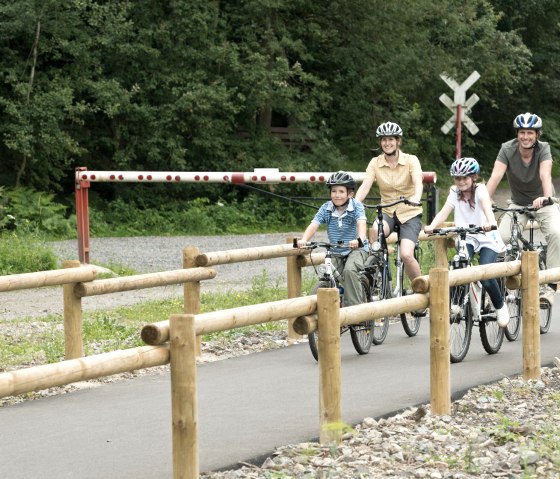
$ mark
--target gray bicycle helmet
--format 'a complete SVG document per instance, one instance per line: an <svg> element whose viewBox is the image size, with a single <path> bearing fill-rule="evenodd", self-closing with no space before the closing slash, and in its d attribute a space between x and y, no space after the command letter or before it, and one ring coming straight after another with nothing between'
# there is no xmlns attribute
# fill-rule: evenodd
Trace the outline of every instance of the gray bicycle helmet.
<svg viewBox="0 0 560 479"><path fill-rule="evenodd" d="M338 186L336 185L345 186L350 190L356 190L356 182L351 175L344 171L339 171L332 174L328 179L326 183L328 185L329 189L333 186Z"/></svg>
<svg viewBox="0 0 560 479"><path fill-rule="evenodd" d="M458 177L462 177L471 176L479 173L480 168L478 163L476 159L468 157L464 157L456 160L451 164L450 172L451 176Z"/></svg>
<svg viewBox="0 0 560 479"><path fill-rule="evenodd" d="M398 124L391 122L387 122L378 126L376 133L376 137L381 137L392 136L399 137L403 136L403 132L401 128Z"/></svg>
<svg viewBox="0 0 560 479"><path fill-rule="evenodd" d="M529 129L540 130L542 127L542 120L538 115L527 112L528 113L520 114L514 119L513 125L515 129Z"/></svg>

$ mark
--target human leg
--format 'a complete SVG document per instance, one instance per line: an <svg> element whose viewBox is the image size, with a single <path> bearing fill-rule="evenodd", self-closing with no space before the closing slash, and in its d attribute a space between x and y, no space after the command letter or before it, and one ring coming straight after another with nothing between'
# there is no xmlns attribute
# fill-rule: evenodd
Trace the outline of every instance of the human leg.
<svg viewBox="0 0 560 479"><path fill-rule="evenodd" d="M407 276L412 280L421 274L420 266L414 255L416 244L422 225L422 217L419 215L399 225L400 249L400 255L404 265Z"/></svg>
<svg viewBox="0 0 560 479"><path fill-rule="evenodd" d="M350 253L346 259L343 276L344 296L344 306L351 306L364 303L366 300L360 277L360 273L364 268L365 259L367 258L367 253L361 249L350 251Z"/></svg>

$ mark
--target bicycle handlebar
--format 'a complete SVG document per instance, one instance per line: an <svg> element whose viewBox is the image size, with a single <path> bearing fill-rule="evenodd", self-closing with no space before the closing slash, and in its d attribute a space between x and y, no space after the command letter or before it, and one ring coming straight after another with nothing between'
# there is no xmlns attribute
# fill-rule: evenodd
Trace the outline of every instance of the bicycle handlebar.
<svg viewBox="0 0 560 479"><path fill-rule="evenodd" d="M463 234L461 233L470 234L485 233L484 228L479 226L470 225L469 227L451 227L434 229L429 235L430 236L435 235L439 235L444 236L452 233ZM497 230L497 225L492 225L491 230Z"/></svg>
<svg viewBox="0 0 560 479"><path fill-rule="evenodd" d="M521 207L513 207L515 208L508 207L504 208L493 205L493 211L506 212L524 213L531 212L539 210L532 205L529 205ZM554 200L552 197L548 197L548 199L543 202L543 206L546 206L554 204Z"/></svg>
<svg viewBox="0 0 560 479"><path fill-rule="evenodd" d="M351 249L349 245L341 242L340 243L318 242L307 242L305 247L309 249L314 249L320 247L329 250L333 248L347 249ZM297 239L293 239L293 248L299 248ZM362 240L357 237L358 245L360 248L364 246Z"/></svg>
<svg viewBox="0 0 560 479"><path fill-rule="evenodd" d="M367 208L370 208L380 210L402 203L412 206L421 206L422 204L421 202L417 203L409 200L403 197L400 197L399 199L393 202L384 204L372 205L363 205Z"/></svg>

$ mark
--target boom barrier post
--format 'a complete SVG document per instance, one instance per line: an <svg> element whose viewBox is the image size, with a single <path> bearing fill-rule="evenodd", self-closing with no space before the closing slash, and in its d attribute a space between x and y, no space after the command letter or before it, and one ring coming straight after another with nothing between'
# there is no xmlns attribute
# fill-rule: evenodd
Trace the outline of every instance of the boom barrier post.
<svg viewBox="0 0 560 479"><path fill-rule="evenodd" d="M78 237L78 258L81 263L90 263L90 241L89 218L89 205L88 192L90 185L90 181L83 179L83 174L79 174L82 172L87 171L87 167L76 167L75 186L76 208L77 235Z"/></svg>

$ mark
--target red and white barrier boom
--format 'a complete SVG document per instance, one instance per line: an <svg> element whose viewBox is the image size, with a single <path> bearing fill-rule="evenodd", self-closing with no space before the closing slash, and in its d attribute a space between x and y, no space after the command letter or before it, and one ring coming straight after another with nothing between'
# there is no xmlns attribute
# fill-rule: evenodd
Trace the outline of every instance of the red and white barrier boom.
<svg viewBox="0 0 560 479"><path fill-rule="evenodd" d="M257 184L324 183L333 172L281 172L275 168L257 168L252 172L180 172L134 171L88 171L86 167L77 167L75 173L76 211L79 260L83 263L89 263L90 257L89 218L88 190L92 182L124 183L200 183ZM437 180L436 172L423 172L423 181L427 184L435 184ZM365 172L349 172L360 183L365 177Z"/></svg>

